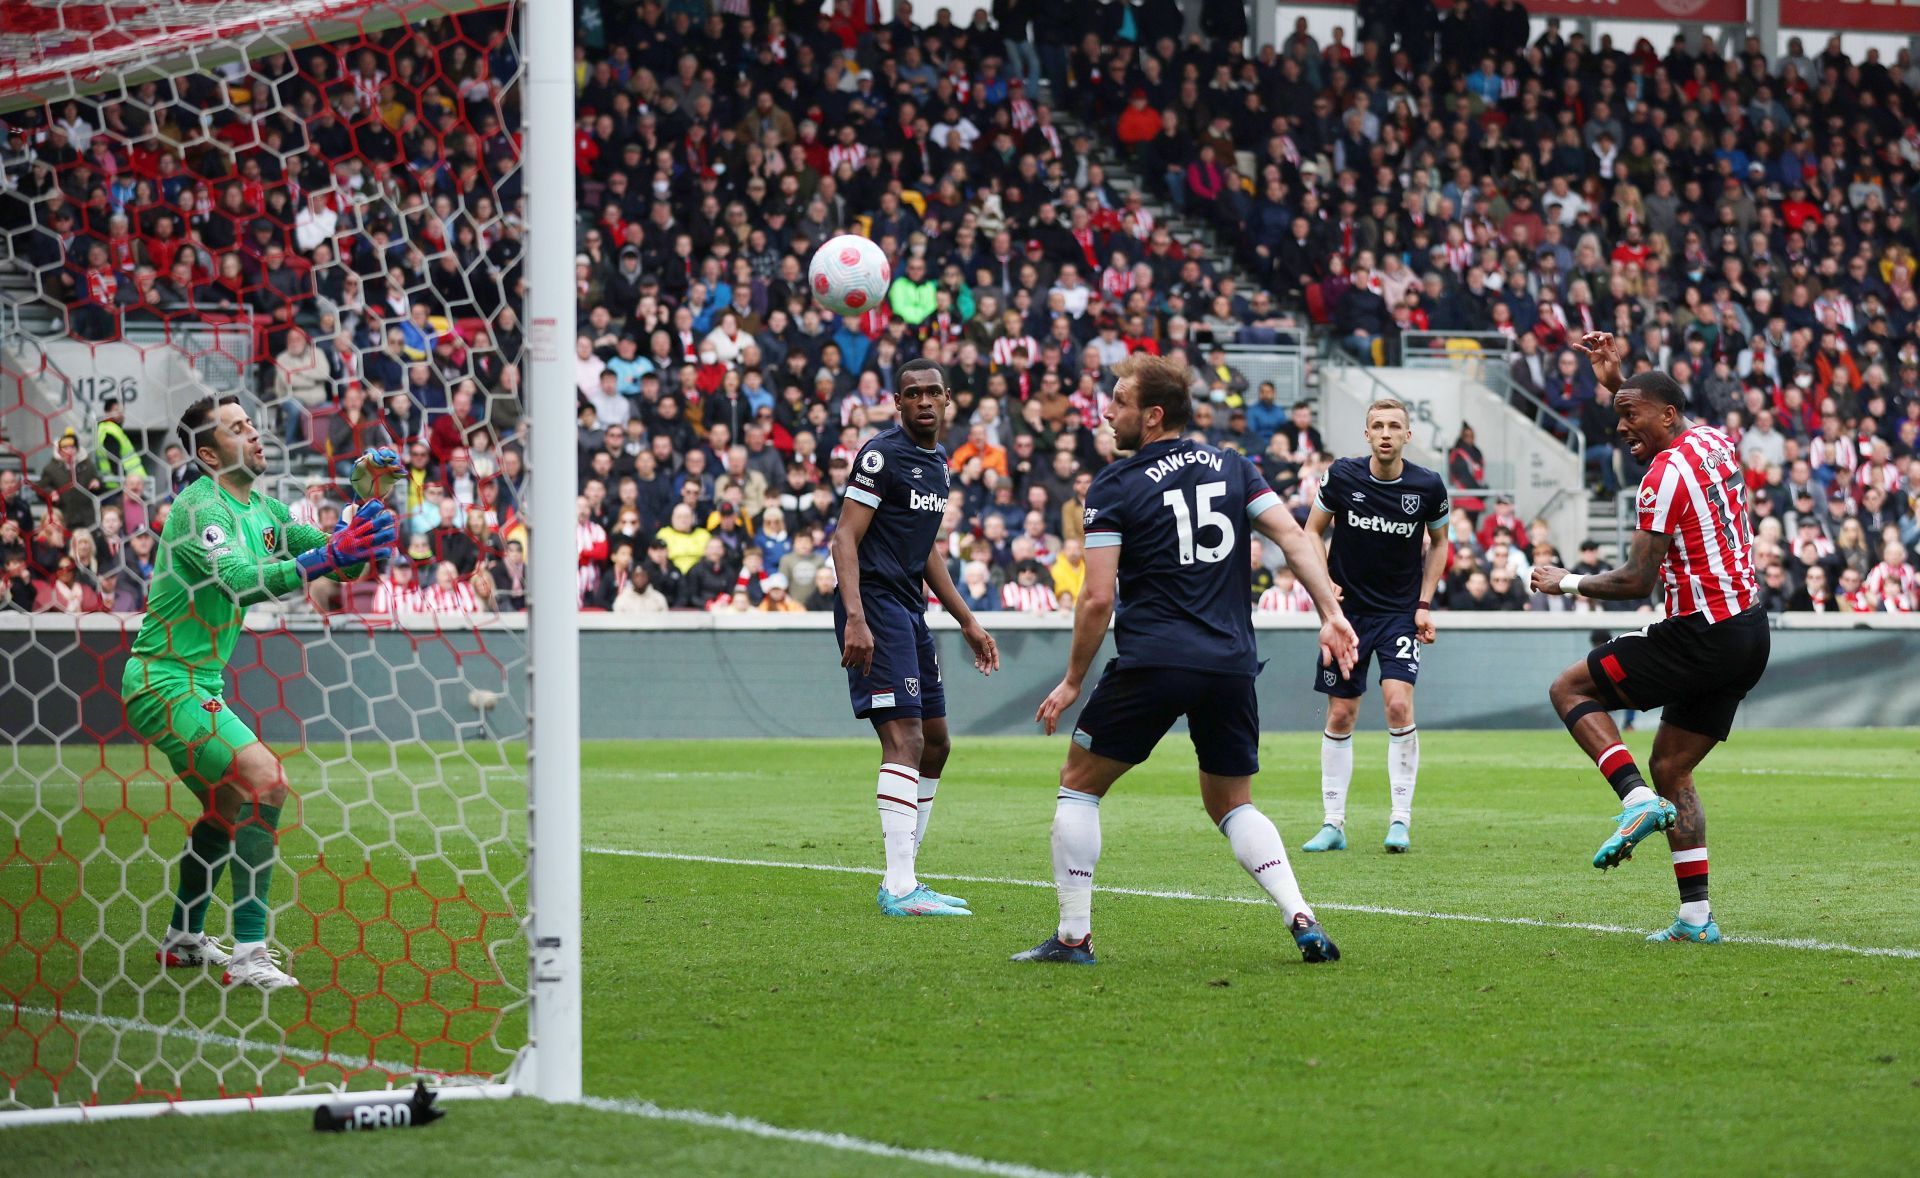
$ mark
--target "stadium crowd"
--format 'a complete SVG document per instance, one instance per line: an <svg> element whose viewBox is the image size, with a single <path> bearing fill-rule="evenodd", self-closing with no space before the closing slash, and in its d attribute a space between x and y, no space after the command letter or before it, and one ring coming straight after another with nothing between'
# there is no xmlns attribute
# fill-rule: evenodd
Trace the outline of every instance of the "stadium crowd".
<svg viewBox="0 0 1920 1178"><path fill-rule="evenodd" d="M606 2L577 55L579 591L587 609L830 609L833 574L824 557L854 450L892 417L892 371L913 356L937 357L950 373L952 488L941 540L975 610L1070 610L1082 576L1080 503L1113 450L1099 417L1112 365L1136 349L1189 360L1198 434L1245 451L1303 516L1331 459L1311 406L1250 383L1221 347L1315 334L1364 363L1391 362L1406 331L1480 333L1550 428L1580 431L1595 489L1632 488L1639 472L1613 445L1611 408L1571 341L1607 329L1688 387L1692 416L1727 430L1743 455L1770 608L1913 611L1920 595L1907 553L1920 546L1920 64L1792 47L1770 60L1752 40L1716 53L1532 33L1515 0L1362 3L1354 43L1292 35L1246 54L1244 11L1209 3L1201 36L1183 40L1173 0L999 1L964 26L901 1L884 24L845 0L824 8ZM395 443L410 468L395 497L408 529L407 560L318 604L354 611L519 609L525 597L522 210L516 49L496 8L6 117L13 147L1 222L76 336L97 341L208 322L246 330L273 428L322 472L295 514L326 527L339 515L330 480L370 445ZM64 438L40 471L0 471L2 600L25 610L138 609L165 503L193 472L176 444L152 475L105 405L92 446ZM1572 550L1483 490L1485 465L1467 429L1447 459L1457 504L1444 608L1491 611L1565 605L1525 596L1531 562L1598 571L1597 545ZM896 261L888 300L858 319L824 316L804 286L811 249L844 228L868 234ZM1095 158L1097 141L1114 148L1150 191L1235 244L1231 259L1185 244ZM1288 574L1262 559L1255 593L1263 609L1309 608Z"/></svg>

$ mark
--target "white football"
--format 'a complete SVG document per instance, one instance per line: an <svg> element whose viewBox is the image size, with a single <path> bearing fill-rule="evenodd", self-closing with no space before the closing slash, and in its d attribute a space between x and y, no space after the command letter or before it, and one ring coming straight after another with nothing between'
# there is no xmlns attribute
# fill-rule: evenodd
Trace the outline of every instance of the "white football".
<svg viewBox="0 0 1920 1178"><path fill-rule="evenodd" d="M869 239L855 235L842 235L829 240L816 251L810 264L809 278L814 296L823 308L837 315L860 315L870 310L884 299L891 281L891 268L882 250Z"/></svg>

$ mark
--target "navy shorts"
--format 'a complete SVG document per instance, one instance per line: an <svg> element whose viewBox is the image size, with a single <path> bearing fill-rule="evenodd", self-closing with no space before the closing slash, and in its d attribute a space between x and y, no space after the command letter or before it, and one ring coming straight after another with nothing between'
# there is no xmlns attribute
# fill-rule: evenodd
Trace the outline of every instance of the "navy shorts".
<svg viewBox="0 0 1920 1178"><path fill-rule="evenodd" d="M1337 667L1316 662L1315 690L1327 695L1342 698L1356 698L1365 694L1367 675L1371 659L1377 654L1380 664L1380 679L1417 683L1421 645L1417 639L1413 615L1348 615L1358 639L1356 660L1351 675L1343 677Z"/></svg>
<svg viewBox="0 0 1920 1178"><path fill-rule="evenodd" d="M866 620L875 642L870 670L864 674L856 667L847 668L849 694L855 716L877 724L900 718L943 718L946 714L943 686L935 644L923 614L891 600L877 596L864 599ZM836 597L835 624L836 642L844 649L846 616L843 604Z"/></svg>
<svg viewBox="0 0 1920 1178"><path fill-rule="evenodd" d="M1071 736L1076 744L1097 755L1131 765L1145 761L1176 719L1186 716L1201 772L1219 776L1252 776L1258 772L1259 721L1254 676L1217 674L1178 668L1139 668L1119 670L1109 661Z"/></svg>

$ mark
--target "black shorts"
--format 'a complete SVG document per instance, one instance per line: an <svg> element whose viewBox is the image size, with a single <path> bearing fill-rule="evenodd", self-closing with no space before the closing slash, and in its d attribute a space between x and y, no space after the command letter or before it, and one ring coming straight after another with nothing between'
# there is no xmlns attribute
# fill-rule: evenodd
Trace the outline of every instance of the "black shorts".
<svg viewBox="0 0 1920 1178"><path fill-rule="evenodd" d="M1177 668L1140 668L1117 670L1113 659L1107 665L1071 736L1076 744L1097 755L1128 764L1144 762L1178 717L1186 716L1201 772L1218 776L1252 776L1258 772L1259 721L1254 676L1217 674Z"/></svg>
<svg viewBox="0 0 1920 1178"><path fill-rule="evenodd" d="M1376 654L1380 664L1380 679L1417 683L1421 645L1418 641L1412 613L1396 614L1348 615L1358 640L1356 661L1351 673L1343 676L1336 665L1320 664L1316 655L1315 690L1333 697L1356 698L1365 694L1369 665Z"/></svg>
<svg viewBox="0 0 1920 1178"><path fill-rule="evenodd" d="M1603 702L1613 709L1663 707L1662 722L1721 741L1727 740L1739 703L1762 678L1770 654L1770 631L1766 614L1758 606L1714 625L1698 612L1667 619L1597 646L1588 654L1588 667Z"/></svg>
<svg viewBox="0 0 1920 1178"><path fill-rule="evenodd" d="M943 682L934 641L923 614L882 596L863 596L866 619L875 644L871 666L865 674L857 667L847 668L849 699L856 718L865 718L876 725L900 718L936 719L946 717ZM846 618L844 606L836 597L835 621L836 639L843 649Z"/></svg>

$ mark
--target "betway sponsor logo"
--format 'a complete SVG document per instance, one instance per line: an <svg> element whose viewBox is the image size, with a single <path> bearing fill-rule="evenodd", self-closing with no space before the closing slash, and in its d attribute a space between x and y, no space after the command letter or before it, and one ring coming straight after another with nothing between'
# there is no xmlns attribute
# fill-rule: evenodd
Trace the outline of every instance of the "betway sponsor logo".
<svg viewBox="0 0 1920 1178"><path fill-rule="evenodd" d="M1418 525L1412 521L1393 521L1377 516L1362 516L1350 510L1346 514L1345 525L1353 528L1410 537L1416 532Z"/></svg>
<svg viewBox="0 0 1920 1178"><path fill-rule="evenodd" d="M913 490L910 493L910 507L914 510L924 510L938 512L944 512L947 502L947 497Z"/></svg>
<svg viewBox="0 0 1920 1178"><path fill-rule="evenodd" d="M1174 452L1164 457L1145 470L1150 480L1156 483L1190 465L1205 465L1216 471L1224 470L1222 457L1216 453L1195 450Z"/></svg>

